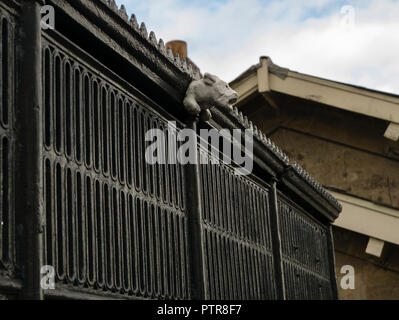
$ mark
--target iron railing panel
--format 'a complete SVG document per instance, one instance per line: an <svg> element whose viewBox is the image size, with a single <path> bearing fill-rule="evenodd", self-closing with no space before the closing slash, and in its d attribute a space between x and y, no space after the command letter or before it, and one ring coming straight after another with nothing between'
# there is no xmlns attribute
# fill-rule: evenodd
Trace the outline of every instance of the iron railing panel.
<svg viewBox="0 0 399 320"><path fill-rule="evenodd" d="M153 109L85 61L85 55L77 56L47 36L43 42L44 152L45 202L47 219L46 236L46 263L56 267L57 281L74 287L101 290L132 297L183 299L191 297L191 283L190 254L198 244L188 242L185 171L182 165L149 165L145 160L145 151L149 143L143 139L147 129L157 128L171 136L166 119ZM199 165L201 208L202 256L204 275L205 299L278 299L275 269L276 262L273 253L273 229L270 222L270 187L250 177L235 175L233 167L220 163L215 165L210 159L208 164ZM279 199L278 208L282 238L282 261L287 299L332 298L326 229L283 199ZM199 156L203 156L210 153L199 148Z"/></svg>
<svg viewBox="0 0 399 320"><path fill-rule="evenodd" d="M256 183L249 177L236 175L233 168L222 163L214 164L208 151L200 150L201 163L210 163L200 165L200 176L201 194L203 215L202 224L204 248L203 257L205 273L205 293L207 299L277 299L272 247L269 202L269 194L267 188Z"/></svg>
<svg viewBox="0 0 399 320"><path fill-rule="evenodd" d="M287 299L333 299L330 270L330 264L328 242L328 229L315 220L309 217L305 212L282 197L278 200L283 265L283 268Z"/></svg>
<svg viewBox="0 0 399 320"><path fill-rule="evenodd" d="M153 128L166 129L167 125L166 119L111 80L84 61L85 56L76 57L54 40L43 38L44 138L44 199L47 223L46 230L46 264L55 266L58 283L68 284L74 287L108 291L127 296L153 298L185 299L190 297L186 207L185 202L184 171L182 165L149 165L145 160L145 151L148 145L144 138L147 130Z"/></svg>

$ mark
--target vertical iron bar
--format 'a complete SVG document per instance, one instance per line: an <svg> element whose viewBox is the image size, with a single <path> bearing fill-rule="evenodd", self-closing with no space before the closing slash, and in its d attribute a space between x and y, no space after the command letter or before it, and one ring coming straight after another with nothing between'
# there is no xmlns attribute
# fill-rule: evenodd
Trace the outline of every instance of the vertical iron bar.
<svg viewBox="0 0 399 320"><path fill-rule="evenodd" d="M200 189L200 179L199 164L186 164L187 206L188 228L191 274L191 299L198 300L209 298L208 290L206 289L204 268L203 261L203 255L204 251L203 244L203 234L201 226L202 222L201 196ZM187 122L187 128L197 132L197 123L198 119L189 119ZM198 153L197 144L197 139L195 139L195 149ZM198 155L196 154L196 159L198 159Z"/></svg>
<svg viewBox="0 0 399 320"><path fill-rule="evenodd" d="M41 277L40 273L43 261L43 237L44 219L42 215L42 189L43 185L42 176L42 121L41 117L42 99L41 39L41 23L40 5L44 3L40 0L23 0L22 5L21 22L19 36L19 91L16 118L17 144L16 193L18 197L16 201L16 210L18 230L20 230L19 239L20 256L23 265L22 269L23 283L22 299L43 299L43 291L40 284Z"/></svg>
<svg viewBox="0 0 399 320"><path fill-rule="evenodd" d="M329 262L328 260L329 265L331 284L330 284L332 291L332 295L331 299L334 300L339 300L338 287L335 268L335 253L334 249L333 236L332 227L330 224L329 229L327 233L327 240L329 255Z"/></svg>
<svg viewBox="0 0 399 320"><path fill-rule="evenodd" d="M275 277L276 283L277 299L286 300L285 283L283 271L282 253L281 246L281 238L279 222L278 204L277 191L277 183L276 179L273 179L271 184L270 207L270 213L272 240L272 244L274 261Z"/></svg>

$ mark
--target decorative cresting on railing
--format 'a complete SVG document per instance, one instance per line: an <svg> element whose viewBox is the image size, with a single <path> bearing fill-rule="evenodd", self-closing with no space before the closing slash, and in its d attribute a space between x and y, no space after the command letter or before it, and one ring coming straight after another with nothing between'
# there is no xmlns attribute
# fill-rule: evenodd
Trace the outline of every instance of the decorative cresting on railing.
<svg viewBox="0 0 399 320"><path fill-rule="evenodd" d="M13 145L14 139L13 135L14 95L14 48L15 44L14 37L14 30L15 26L13 17L9 14L0 6L0 109L0 275L11 275L14 270L14 239L13 224L14 220L12 195L13 193Z"/></svg>
<svg viewBox="0 0 399 320"><path fill-rule="evenodd" d="M186 59L181 59L178 53L174 55L171 47L166 48L163 39L157 40L155 33L152 31L148 34L147 28L144 22L139 25L135 14L131 14L130 19L127 13L126 9L124 5L121 5L119 9L115 1L116 0L99 0L106 4L131 27L131 29L145 41L155 48L157 51L168 59L178 68L182 71L189 74L193 79L198 79L200 76L196 70L193 70L192 65L187 63Z"/></svg>
<svg viewBox="0 0 399 320"><path fill-rule="evenodd" d="M183 100L190 82L199 78L186 63L165 48L162 40L157 41L154 32L147 33L145 24L139 26L134 15L129 19L124 8L118 9L114 1L82 0L47 0L55 9L57 30L40 30L39 10L44 1L3 0L0 4L0 104L0 293L38 299L45 297L100 297L138 299L333 299L337 298L331 225L341 209L339 204L298 165L291 165L287 156L236 108L231 112L212 109L213 119L206 123L188 115L183 106ZM166 134L166 143L177 134L167 121L175 121L178 132L183 129L252 129L254 134L253 154L255 170L248 176L235 175L236 164L228 164L212 159L214 153L198 144L198 156L206 164L148 164L144 156L149 143L144 140L148 129L159 129ZM42 264L55 268L55 290L43 290L40 284ZM21 44L33 48L29 55ZM17 53L22 59L14 60Z"/></svg>

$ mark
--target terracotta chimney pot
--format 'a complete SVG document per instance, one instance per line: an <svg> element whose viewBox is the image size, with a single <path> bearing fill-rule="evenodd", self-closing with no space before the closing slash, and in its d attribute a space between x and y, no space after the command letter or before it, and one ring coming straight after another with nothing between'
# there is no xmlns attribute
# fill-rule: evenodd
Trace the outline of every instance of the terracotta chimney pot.
<svg viewBox="0 0 399 320"><path fill-rule="evenodd" d="M174 40L166 43L166 47L168 50L169 46L171 48L174 55L176 55L177 52L182 60L187 58L187 43L184 41L178 40Z"/></svg>

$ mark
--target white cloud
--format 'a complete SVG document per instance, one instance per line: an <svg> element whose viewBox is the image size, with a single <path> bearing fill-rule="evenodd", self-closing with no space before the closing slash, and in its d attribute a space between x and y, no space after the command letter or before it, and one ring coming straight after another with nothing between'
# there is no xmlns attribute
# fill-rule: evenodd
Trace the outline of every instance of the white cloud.
<svg viewBox="0 0 399 320"><path fill-rule="evenodd" d="M139 20L144 20L149 28L165 40L182 39L188 42L190 56L202 70L212 72L229 81L233 79L253 64L258 62L259 56L266 55L271 57L276 64L301 72L384 91L399 93L399 2L393 0L339 1L341 5L336 5L337 1L329 0L284 0L276 1L254 0L219 0L213 1L185 0L119 0L127 5L128 11L136 13ZM341 6L347 4L352 5L355 9L355 22L353 27L342 25L343 16L340 12Z"/></svg>

